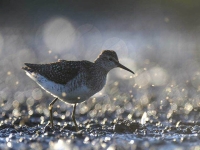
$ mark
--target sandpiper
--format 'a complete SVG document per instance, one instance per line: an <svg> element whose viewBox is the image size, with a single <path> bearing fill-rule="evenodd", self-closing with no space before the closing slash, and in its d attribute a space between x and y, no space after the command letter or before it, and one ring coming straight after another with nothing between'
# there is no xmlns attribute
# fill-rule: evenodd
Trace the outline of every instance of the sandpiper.
<svg viewBox="0 0 200 150"><path fill-rule="evenodd" d="M88 99L103 88L106 82L106 77L109 71L114 68L119 67L128 71L134 74L131 70L119 63L118 57L115 51L111 50L105 50L101 52L101 53L94 62L86 61L87 60L79 61L75 61L59 60L55 62L47 64L35 64L25 63L26 67L22 67L25 71L28 76L32 79L46 91L56 98L49 104L50 120L51 127L53 128L53 119L52 112L53 104L59 99L64 102L70 103L74 105L72 116L73 121L78 132L78 127L75 118L76 105Z"/></svg>

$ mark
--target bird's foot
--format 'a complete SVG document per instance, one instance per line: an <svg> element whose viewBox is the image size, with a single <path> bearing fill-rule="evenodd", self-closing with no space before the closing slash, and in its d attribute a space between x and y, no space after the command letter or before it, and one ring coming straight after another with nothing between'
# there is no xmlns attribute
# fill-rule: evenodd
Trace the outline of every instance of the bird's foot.
<svg viewBox="0 0 200 150"><path fill-rule="evenodd" d="M54 125L52 128L51 123L49 120L48 122L44 127L44 132L49 131L55 130L54 129Z"/></svg>
<svg viewBox="0 0 200 150"><path fill-rule="evenodd" d="M78 126L77 125L76 123L75 128L77 133L79 130Z"/></svg>

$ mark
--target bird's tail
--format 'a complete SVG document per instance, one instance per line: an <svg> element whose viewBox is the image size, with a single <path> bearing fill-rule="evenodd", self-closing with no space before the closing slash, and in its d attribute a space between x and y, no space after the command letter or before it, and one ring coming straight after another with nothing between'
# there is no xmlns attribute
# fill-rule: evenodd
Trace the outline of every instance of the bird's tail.
<svg viewBox="0 0 200 150"><path fill-rule="evenodd" d="M33 72L34 71L31 67L32 64L27 63L23 63L27 66L22 67L22 69L29 72Z"/></svg>

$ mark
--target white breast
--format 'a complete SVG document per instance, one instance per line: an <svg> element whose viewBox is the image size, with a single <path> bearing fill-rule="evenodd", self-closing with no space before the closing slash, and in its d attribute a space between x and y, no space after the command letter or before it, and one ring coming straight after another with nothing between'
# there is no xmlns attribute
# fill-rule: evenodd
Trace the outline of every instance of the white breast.
<svg viewBox="0 0 200 150"><path fill-rule="evenodd" d="M55 97L58 97L59 99L69 103L80 103L86 100L91 97L91 96L95 94L95 92L92 92L87 86L83 85L78 86L78 87L73 90L70 88L69 87L70 83L66 84L67 85L60 84L54 83L56 82L51 81L44 77L39 74L35 73L33 73L26 71L26 74L32 79L46 91Z"/></svg>

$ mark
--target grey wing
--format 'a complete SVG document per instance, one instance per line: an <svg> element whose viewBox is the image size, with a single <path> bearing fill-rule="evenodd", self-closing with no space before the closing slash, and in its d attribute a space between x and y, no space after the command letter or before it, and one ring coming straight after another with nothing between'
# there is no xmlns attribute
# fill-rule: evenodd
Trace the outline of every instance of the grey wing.
<svg viewBox="0 0 200 150"><path fill-rule="evenodd" d="M68 61L62 60L57 62L48 64L33 64L25 63L26 67L21 68L30 72L34 72L38 73L43 76L50 80L60 84L65 84L75 77L77 76L77 75L81 70L81 61Z"/></svg>

